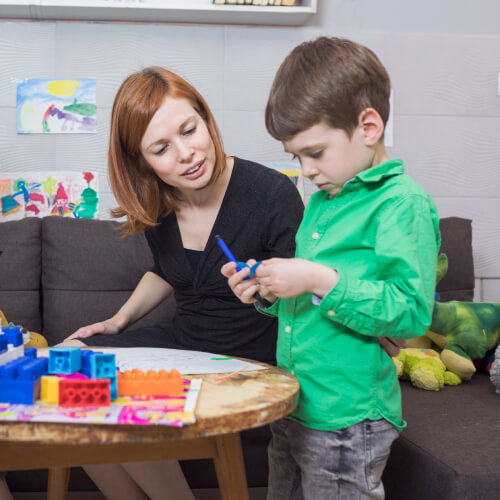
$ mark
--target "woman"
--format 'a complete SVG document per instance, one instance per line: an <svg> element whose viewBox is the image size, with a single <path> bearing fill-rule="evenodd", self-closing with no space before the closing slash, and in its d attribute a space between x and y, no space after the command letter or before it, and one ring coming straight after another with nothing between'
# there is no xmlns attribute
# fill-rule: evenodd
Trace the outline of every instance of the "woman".
<svg viewBox="0 0 500 500"><path fill-rule="evenodd" d="M113 317L79 329L65 340L66 345L144 346L189 349L238 356L275 363L277 325L275 319L258 314L252 305L243 304L234 296L220 270L226 259L214 236L219 234L239 260L291 257L295 252L294 236L303 214L303 204L297 189L286 176L256 163L225 155L220 134L212 114L201 95L186 81L163 68L151 67L130 76L123 82L115 98L112 114L108 164L111 186L119 207L112 212L115 217L126 217L125 235L144 230L154 258L154 268L145 274L130 297ZM155 462L151 463L105 466L93 466L84 468L108 498L176 498L193 498L177 462ZM169 324L120 332L156 307L172 293L176 296L176 314Z"/></svg>

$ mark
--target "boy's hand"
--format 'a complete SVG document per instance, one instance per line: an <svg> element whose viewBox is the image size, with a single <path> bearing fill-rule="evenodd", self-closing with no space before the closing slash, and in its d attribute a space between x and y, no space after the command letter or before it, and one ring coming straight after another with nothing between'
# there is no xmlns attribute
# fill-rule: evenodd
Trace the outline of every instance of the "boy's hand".
<svg viewBox="0 0 500 500"><path fill-rule="evenodd" d="M256 278L249 278L245 280L246 277L249 277L250 269L246 267L239 271L235 270L237 266L235 262L227 262L221 269L221 273L228 278L228 284L235 295L244 303L255 303L254 293L259 292L261 296L270 302L274 302L276 299L266 287L262 286ZM253 259L250 259L247 263L248 266L252 266L257 262Z"/></svg>
<svg viewBox="0 0 500 500"><path fill-rule="evenodd" d="M277 258L273 258L268 260L263 261L257 269L255 274L260 284L277 297L293 297L308 292L310 292L322 297L326 295L335 285L338 279L338 275L336 271L327 267L304 259L294 258L289 259Z"/></svg>

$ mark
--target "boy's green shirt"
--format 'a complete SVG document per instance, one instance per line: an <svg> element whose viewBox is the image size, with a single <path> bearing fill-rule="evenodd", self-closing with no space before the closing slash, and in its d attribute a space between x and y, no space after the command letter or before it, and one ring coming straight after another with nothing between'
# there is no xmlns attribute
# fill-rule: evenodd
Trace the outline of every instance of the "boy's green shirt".
<svg viewBox="0 0 500 500"><path fill-rule="evenodd" d="M311 197L296 237L296 256L337 269L340 280L318 305L314 305L311 293L279 300L264 312L279 316L277 356L278 366L296 375L301 385L297 407L289 417L311 428L329 430L347 427L363 420L385 418L400 430L405 426L401 413L401 394L394 363L379 345L378 336L409 338L424 334L430 324L434 301L437 257L440 244L439 219L433 200L419 185L405 174L402 160L391 160L362 172L346 184L338 195L331 199L325 191L319 191Z"/></svg>

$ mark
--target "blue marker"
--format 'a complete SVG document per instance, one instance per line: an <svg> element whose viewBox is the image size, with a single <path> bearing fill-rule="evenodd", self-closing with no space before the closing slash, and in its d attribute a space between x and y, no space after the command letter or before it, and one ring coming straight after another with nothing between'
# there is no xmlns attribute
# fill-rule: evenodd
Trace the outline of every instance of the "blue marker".
<svg viewBox="0 0 500 500"><path fill-rule="evenodd" d="M239 271L246 267L250 267L250 278L253 278L255 271L262 261L259 261L251 267L247 264L243 262L237 261L236 259L225 243L219 235L214 235L220 247L223 251L229 260L237 264L236 270ZM261 308L265 308L270 307L272 303L263 298L257 291L253 296L258 304ZM248 280L248 277L245 277L244 280Z"/></svg>
<svg viewBox="0 0 500 500"><path fill-rule="evenodd" d="M239 271L243 268L239 266L241 263L237 261L225 243L219 235L214 235L217 240L217 242L229 260L236 263L237 265L237 270Z"/></svg>

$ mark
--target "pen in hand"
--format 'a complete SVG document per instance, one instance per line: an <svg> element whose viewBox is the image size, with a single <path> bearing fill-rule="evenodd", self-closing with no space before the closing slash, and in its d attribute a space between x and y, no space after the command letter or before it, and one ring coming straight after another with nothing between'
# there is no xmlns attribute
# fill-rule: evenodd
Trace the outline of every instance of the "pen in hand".
<svg viewBox="0 0 500 500"><path fill-rule="evenodd" d="M230 261L235 262L237 266L235 270L239 271L245 267L250 267L246 263L240 262L236 260L236 259L220 236L221 235L214 235L220 247ZM261 308L266 308L271 307L272 303L263 298L257 291L253 296L258 304ZM248 277L243 278L248 280Z"/></svg>

